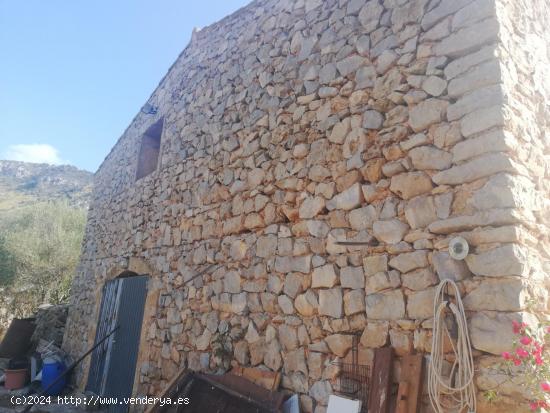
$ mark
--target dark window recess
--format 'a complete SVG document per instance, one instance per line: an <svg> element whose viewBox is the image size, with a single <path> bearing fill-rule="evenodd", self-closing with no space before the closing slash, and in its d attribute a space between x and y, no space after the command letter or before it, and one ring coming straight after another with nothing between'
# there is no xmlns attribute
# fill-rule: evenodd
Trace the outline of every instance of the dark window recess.
<svg viewBox="0 0 550 413"><path fill-rule="evenodd" d="M136 180L140 179L155 171L157 167L160 150L162 130L163 130L163 119L160 119L147 129L141 140L141 145L139 153L136 176Z"/></svg>

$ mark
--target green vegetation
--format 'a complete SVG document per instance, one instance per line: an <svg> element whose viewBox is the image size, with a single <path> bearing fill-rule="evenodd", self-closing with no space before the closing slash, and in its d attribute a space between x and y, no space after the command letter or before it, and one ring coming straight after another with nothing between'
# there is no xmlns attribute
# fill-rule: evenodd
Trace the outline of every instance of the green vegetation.
<svg viewBox="0 0 550 413"><path fill-rule="evenodd" d="M59 303L67 300L71 284L78 262L86 218L86 209L71 207L67 202L59 201L40 202L7 211L0 211L0 285L2 306L15 317L28 316L42 303Z"/></svg>

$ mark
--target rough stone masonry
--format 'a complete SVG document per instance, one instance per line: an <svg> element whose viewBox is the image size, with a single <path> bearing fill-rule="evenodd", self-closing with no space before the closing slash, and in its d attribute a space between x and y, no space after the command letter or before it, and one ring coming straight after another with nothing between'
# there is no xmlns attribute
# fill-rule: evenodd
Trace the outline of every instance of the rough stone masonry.
<svg viewBox="0 0 550 413"><path fill-rule="evenodd" d="M98 170L78 274L75 280L64 347L76 357L93 343L102 285L128 269L151 276L134 389L136 394L158 394L181 367L211 372L224 371L232 364L261 367L282 372L282 388L299 394L303 411L322 413L335 386L336 359L350 359L351 332L360 334L360 363L372 363L373 349L390 344L399 356L413 352L430 353L433 287L444 278L457 280L464 298L475 357L479 412L525 411L523 388L499 369L500 353L512 345L511 320L535 321L548 315L550 127L549 33L550 5L543 0L257 0L213 25L197 31L148 101L159 113L137 115ZM154 172L136 181L136 171L142 135L160 118L164 121L158 166ZM453 261L447 252L448 241L457 234L468 240L471 252L465 261ZM498 399L489 404L483 394L497 388ZM341 246L336 241L364 241L364 246ZM78 371L79 384L85 383L87 364ZM216 264L209 273L191 279L211 264ZM393 375L399 378L399 357Z"/></svg>

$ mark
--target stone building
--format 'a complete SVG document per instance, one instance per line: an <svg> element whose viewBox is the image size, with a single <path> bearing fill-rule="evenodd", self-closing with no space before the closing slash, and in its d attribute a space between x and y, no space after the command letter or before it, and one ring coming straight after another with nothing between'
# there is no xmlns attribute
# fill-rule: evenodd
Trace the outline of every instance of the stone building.
<svg viewBox="0 0 550 413"><path fill-rule="evenodd" d="M511 320L533 322L547 313L548 217L550 125L549 33L550 6L543 0L257 0L220 21L194 33L192 39L149 98L147 109L138 113L97 172L81 261L74 285L64 348L76 357L92 345L96 334L103 286L120 275L141 274L149 276L133 386L133 394L157 394L181 367L205 371L225 371L230 364L261 366L282 373L282 388L299 394L303 411L323 412L334 385L334 359L350 357L351 333L360 334L359 362L370 364L374 348L391 345L398 356L414 352L430 353L434 285L448 277L459 282L466 308L476 365L479 412L521 411L522 389L499 369L500 353L512 346ZM453 261L447 252L449 240L459 234L469 242L471 252L464 261ZM77 372L78 384L85 387L90 363L88 359ZM488 404L483 394L497 388L498 400ZM340 245L340 241L362 241L362 245ZM399 356L393 369L398 378Z"/></svg>

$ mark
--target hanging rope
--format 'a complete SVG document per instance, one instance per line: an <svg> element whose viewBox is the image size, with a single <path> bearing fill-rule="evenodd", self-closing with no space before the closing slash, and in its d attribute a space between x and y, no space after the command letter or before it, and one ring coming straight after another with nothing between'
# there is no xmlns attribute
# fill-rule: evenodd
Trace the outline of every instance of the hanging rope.
<svg viewBox="0 0 550 413"><path fill-rule="evenodd" d="M428 387L430 399L432 406L437 413L446 413L450 411L465 412L476 412L476 406L475 389L473 384L474 366L466 318L458 286L451 280L443 280L437 288L434 300L434 319L431 362L429 368ZM452 357L453 363L449 374L444 376L445 366L445 358L444 347L446 343L446 338L451 345L453 353ZM445 321L447 315L453 317L456 328L449 329ZM451 302L449 298L449 288L453 288L456 304ZM450 332L455 332L455 338Z"/></svg>

